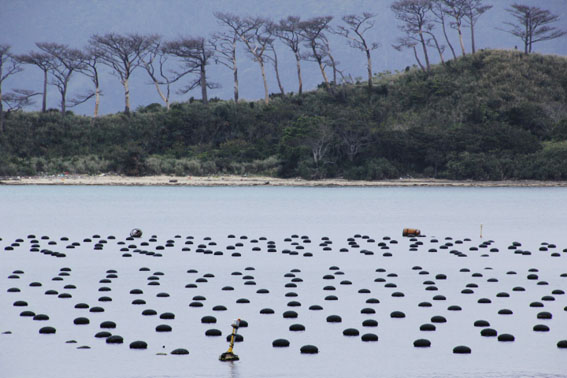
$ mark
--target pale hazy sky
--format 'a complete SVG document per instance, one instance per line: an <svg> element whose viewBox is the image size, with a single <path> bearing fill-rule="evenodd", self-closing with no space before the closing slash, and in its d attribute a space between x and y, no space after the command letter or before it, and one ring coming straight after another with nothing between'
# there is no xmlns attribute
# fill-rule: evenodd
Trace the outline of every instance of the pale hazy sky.
<svg viewBox="0 0 567 378"><path fill-rule="evenodd" d="M242 0L238 1L222 0L0 0L0 43L10 44L14 53L24 53L34 50L36 42L57 42L77 48L83 48L91 35L110 32L125 33L157 33L168 39L184 36L207 36L220 28L213 16L214 11L230 12L243 16L263 16L278 19L291 15L298 15L305 19L316 16L335 15L334 24L338 24L342 15L367 11L377 13L376 24L368 40L379 42L381 47L373 52L373 64L375 72L400 70L416 63L409 51L399 52L390 47L400 35L398 23L390 9L391 0ZM567 30L567 0L486 0L493 8L480 18L476 30L477 48L521 48L521 41L496 28L503 27L502 22L511 19L504 9L515 2L543 7L562 17L557 24ZM263 98L263 87L258 66L241 50L238 55L241 98L251 100ZM331 48L340 64L340 68L354 77L365 77L365 59L361 52L350 48L342 37L331 37ZM123 93L118 78L104 68L101 81L104 95L101 101L101 113L112 113L123 110ZM136 70L131 79L132 108L161 101L142 68ZM232 73L222 65L208 67L209 80L221 84L221 88L210 91L209 95L227 99L232 97ZM42 77L40 70L33 66L27 66L24 72L10 78L3 89L8 92L10 88L41 89ZM293 57L285 46L279 46L280 66L283 84L286 91L297 91L297 82ZM567 55L567 36L553 41L535 44L535 52ZM322 80L315 63L303 62L304 89L314 89ZM71 94L84 92L90 88L90 80L78 74L71 79ZM59 107L59 95L54 86L48 88L49 107ZM267 70L270 92L279 93L272 67ZM71 110L83 114L91 114L94 105L91 101ZM187 95L172 95L174 101L183 101L192 96L200 99L200 88ZM456 33L451 31L453 45L457 47ZM465 35L466 48L470 49L468 31ZM29 110L38 109L41 101L37 101ZM432 50L433 61L438 60Z"/></svg>

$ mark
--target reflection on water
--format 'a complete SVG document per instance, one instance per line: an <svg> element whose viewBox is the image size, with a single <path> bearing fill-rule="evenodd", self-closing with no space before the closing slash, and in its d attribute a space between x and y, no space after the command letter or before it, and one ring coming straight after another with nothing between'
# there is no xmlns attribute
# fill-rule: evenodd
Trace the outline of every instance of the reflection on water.
<svg viewBox="0 0 567 378"><path fill-rule="evenodd" d="M240 378L240 376L238 368L238 363L234 362L227 362L228 366L229 366L230 376L232 378Z"/></svg>

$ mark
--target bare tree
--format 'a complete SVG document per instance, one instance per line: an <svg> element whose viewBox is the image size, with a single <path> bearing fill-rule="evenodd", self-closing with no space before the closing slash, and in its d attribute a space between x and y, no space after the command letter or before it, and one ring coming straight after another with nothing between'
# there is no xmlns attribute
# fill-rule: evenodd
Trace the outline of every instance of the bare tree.
<svg viewBox="0 0 567 378"><path fill-rule="evenodd" d="M374 27L375 22L373 19L377 15L369 12L363 12L362 15L345 15L342 19L346 26L338 26L337 32L347 38L350 46L363 51L366 55L367 61L368 83L368 87L372 89L372 79L373 75L371 57L371 50L378 48L378 44L374 42L369 44L364 36L370 29Z"/></svg>
<svg viewBox="0 0 567 378"><path fill-rule="evenodd" d="M277 51L275 47L275 40L272 39L269 43L269 47L268 51L273 55L266 55L267 59L271 61L273 64L279 89L282 96L285 96L285 91L280 78L279 71L279 63L278 58Z"/></svg>
<svg viewBox="0 0 567 378"><path fill-rule="evenodd" d="M4 116L2 92L2 85L5 80L9 77L13 75L22 71L21 63L10 54L10 46L6 44L0 44L0 132L4 132Z"/></svg>
<svg viewBox="0 0 567 378"><path fill-rule="evenodd" d="M339 73L344 80L344 76L341 70L337 69L340 62L335 59L332 53L328 39L322 40L321 51L324 57L324 66L330 66L332 70L333 76L332 84L338 84L337 77Z"/></svg>
<svg viewBox="0 0 567 378"><path fill-rule="evenodd" d="M465 6L465 18L466 22L470 28L471 38L471 50L473 54L476 52L475 43L475 38L474 27L479 17L487 11L492 8L492 5L483 5L483 0L464 0Z"/></svg>
<svg viewBox="0 0 567 378"><path fill-rule="evenodd" d="M303 86L302 82L301 67L301 62L300 45L304 40L300 32L300 17L294 16L289 16L288 18L282 19L278 23L274 25L273 32L276 37L292 50L293 53L296 60L296 65L298 80L298 94L301 95Z"/></svg>
<svg viewBox="0 0 567 378"><path fill-rule="evenodd" d="M17 56L17 59L24 64L29 64L34 65L41 69L43 73L43 82L42 103L42 107L41 111L45 113L47 109L47 93L48 77L48 73L52 67L53 61L53 57L49 54L32 51L30 53Z"/></svg>
<svg viewBox="0 0 567 378"><path fill-rule="evenodd" d="M269 47L273 40L268 20L260 17L249 17L244 20L243 28L240 31L239 36L241 40L245 45L248 51L251 55L254 61L258 63L260 68L264 86L265 96L264 100L266 104L269 102L269 91L265 71L265 59L264 54Z"/></svg>
<svg viewBox="0 0 567 378"><path fill-rule="evenodd" d="M100 58L102 62L112 68L119 78L124 88L125 102L125 108L124 113L130 114L130 97L129 80L132 73L141 63L141 58L146 54L153 43L159 37L156 35L151 35L145 36L137 34L132 34L122 35L114 33L110 33L103 35L93 35L90 39L91 46L101 53Z"/></svg>
<svg viewBox="0 0 567 378"><path fill-rule="evenodd" d="M238 69L236 57L236 53L237 43L240 39L240 34L242 33L246 23L239 16L228 13L215 12L214 15L220 25L228 27L229 31L215 33L212 37L210 41L216 52L215 57L215 63L221 63L233 71L234 89L234 100L236 104L239 99L239 92Z"/></svg>
<svg viewBox="0 0 567 378"><path fill-rule="evenodd" d="M208 104L207 88L214 88L215 84L207 82L206 71L206 67L209 63L209 61L214 55L214 51L212 47L208 45L204 38L199 37L197 38L181 38L175 41L167 42L164 46L165 52L177 56L182 60L184 68L183 72L176 74L180 77L188 73L198 72L197 78L191 82L188 86L182 89L182 93L186 93L197 87L201 87L201 91L203 104Z"/></svg>
<svg viewBox="0 0 567 378"><path fill-rule="evenodd" d="M188 73L193 71L193 68L188 68L179 72L167 68L169 60L172 55L167 49L166 44L161 43L161 40L157 39L148 50L148 54L141 59L144 67L156 88L159 96L164 102L167 112L170 108L170 103L171 85L179 80Z"/></svg>
<svg viewBox="0 0 567 378"><path fill-rule="evenodd" d="M316 61L319 67L326 87L328 91L331 91L331 87L324 68L324 59L326 56L325 42L326 44L327 40L325 33L329 29L329 25L333 18L332 16L323 16L321 17L315 17L303 22L299 23L300 34L304 39L306 45L311 51L306 57Z"/></svg>
<svg viewBox="0 0 567 378"><path fill-rule="evenodd" d="M209 42L216 52L214 58L216 64L221 64L230 69L233 73L233 93L234 102L237 103L239 99L238 68L236 58L236 52L237 42L239 39L236 33L224 32L213 34Z"/></svg>
<svg viewBox="0 0 567 378"><path fill-rule="evenodd" d="M445 6L444 9L445 13L451 17L453 21L450 22L450 26L458 32L459 41L463 57L466 54L463 39L462 30L464 19L466 16L467 11L467 7L466 0L442 0Z"/></svg>
<svg viewBox="0 0 567 378"><path fill-rule="evenodd" d="M93 97L95 97L95 105L93 117L96 118L99 112L101 92L100 87L99 73L98 69L101 58L101 53L94 48L88 46L83 53L84 59L84 64L79 69L80 72L90 78L94 86L94 91L90 91L78 98L73 100L73 107L84 102Z"/></svg>
<svg viewBox="0 0 567 378"><path fill-rule="evenodd" d="M440 44L434 32L434 25L433 23L429 23L424 30L424 33L428 35L430 37L427 41L428 46L434 47L437 50L440 57L441 63L444 64L444 58L443 54L445 50L445 46Z"/></svg>
<svg viewBox="0 0 567 378"><path fill-rule="evenodd" d="M6 113L23 109L24 107L29 106L33 104L32 97L42 94L41 92L35 92L30 90L22 89L15 89L12 91L7 93L2 96L2 101L7 107Z"/></svg>
<svg viewBox="0 0 567 378"><path fill-rule="evenodd" d="M48 42L36 43L40 50L52 57L51 71L53 79L52 84L57 87L61 96L60 108L62 115L65 115L67 104L67 95L69 83L72 75L77 71L83 68L85 63L86 58L80 50L71 48L66 45Z"/></svg>
<svg viewBox="0 0 567 378"><path fill-rule="evenodd" d="M513 35L520 38L524 44L524 52L527 54L531 53L533 45L538 42L555 39L564 36L567 32L556 27L549 25L559 20L559 16L553 14L549 11L538 7L523 5L516 3L506 10L516 19L516 23L508 22L504 23L512 27L508 32Z"/></svg>
<svg viewBox="0 0 567 378"><path fill-rule="evenodd" d="M430 0L398 0L392 4L391 8L396 16L403 24L398 27L405 33L406 37L398 39L401 47L410 47L415 48L414 41L421 45L424 55L426 71L430 69L430 64L427 47L428 44L424 35L432 29L432 22L429 17L429 13L431 9L430 4Z"/></svg>
<svg viewBox="0 0 567 378"><path fill-rule="evenodd" d="M444 7L443 0L433 0L431 4L431 11L435 17L434 21L441 25L443 33L445 40L451 51L453 58L456 59L456 54L454 49L449 39L446 28L446 24L445 20L446 16L446 12Z"/></svg>
<svg viewBox="0 0 567 378"><path fill-rule="evenodd" d="M418 43L417 41L406 36L405 37L401 37L397 39L397 44L392 45L397 51L401 51L404 48L411 48L414 54L415 59L419 66L422 71L426 71L426 69L418 55L416 47Z"/></svg>

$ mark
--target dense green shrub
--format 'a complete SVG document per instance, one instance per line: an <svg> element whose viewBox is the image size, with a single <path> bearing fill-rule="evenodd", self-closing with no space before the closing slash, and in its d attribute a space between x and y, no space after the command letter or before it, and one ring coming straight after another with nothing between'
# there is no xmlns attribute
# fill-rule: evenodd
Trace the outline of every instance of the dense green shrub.
<svg viewBox="0 0 567 378"><path fill-rule="evenodd" d="M376 74L372 91L363 83L334 86L331 94L322 87L302 95L272 96L270 103L256 102L211 101L207 106L198 100L172 104L170 110L156 103L140 107L129 115L120 113L94 118L68 113L63 118L57 110L45 112L6 112L5 132L0 133L0 176L72 173L93 174L111 172L129 175L165 174L169 175L258 174L315 179L331 177L366 180L378 180L410 176L484 180L519 179L567 180L565 143L567 137L567 59L558 56L526 55L518 52L485 50L434 66L426 73L412 67L403 72Z"/></svg>

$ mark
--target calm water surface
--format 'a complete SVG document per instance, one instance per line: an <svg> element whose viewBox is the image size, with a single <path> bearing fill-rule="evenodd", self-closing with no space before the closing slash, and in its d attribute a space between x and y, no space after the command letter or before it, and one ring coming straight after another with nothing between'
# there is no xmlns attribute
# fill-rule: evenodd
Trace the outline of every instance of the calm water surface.
<svg viewBox="0 0 567 378"><path fill-rule="evenodd" d="M0 188L1 235L15 235L26 232L79 235L92 232L122 234L135 227L143 228L144 232L160 234L193 233L217 235L236 233L257 235L268 234L273 237L297 233L308 233L315 236L330 233L341 236L356 233L367 233L398 236L405 227L419 228L427 235L466 237L478 237L482 223L484 238L506 241L519 239L541 241L549 239L565 241L567 221L567 188L328 188L248 187L113 187L5 186Z"/></svg>
<svg viewBox="0 0 567 378"><path fill-rule="evenodd" d="M0 335L0 377L90 378L286 377L561 377L567 370L567 355L555 347L556 340L567 339L566 295L557 295L557 300L546 304L546 309L554 313L550 333L534 336L535 312L527 304L558 288L567 291L567 285L558 273L566 271L565 256L554 258L536 252L541 242L556 243L559 251L567 247L567 188L381 188L179 187L0 186L0 269L0 332L9 329L13 335ZM124 239L134 227L144 230L144 239L155 233L162 241L175 235L194 235L197 241L207 236L219 241L219 249L226 245L228 233L277 241L279 247L290 234L309 235L315 249L323 235L335 241L333 253L317 253L312 259L278 254L249 254L238 261L229 256L213 257L200 254L165 253L162 259L136 255L130 259L122 259L115 244L99 255L86 242L64 260L24 252L4 253L2 247L14 239L33 234L80 241L96 233ZM247 341L236 347L243 360L235 364L221 364L215 359L227 346L223 338L204 338L200 319L214 304L227 303L234 310L234 295L250 297L253 303L236 308L253 326L243 332ZM400 237L403 227L419 228L427 236L469 238L478 245L483 225L483 240L494 239L501 252L486 259L472 253L466 260L440 253L407 254L409 241ZM186 358L155 356L155 351L137 352L124 347L107 346L93 338L101 320L116 319L120 334L129 340L141 338L153 345L190 345L191 354ZM307 325L308 333L288 332L289 322L279 314L287 309L283 276L293 268L300 268L304 282L297 289L304 304L323 303L325 311L318 313L301 307L299 321ZM380 341L372 344L345 338L339 330L352 325L360 328L360 308L368 306L356 289L371 286L373 295L381 299L376 316ZM113 301L105 315L88 314L93 320L89 327L73 326L72 319L78 315L73 303L82 300L97 303L99 280L110 267L119 271L119 278L111 285ZM370 235L378 241L387 235L400 240L392 258L337 253L354 234ZM39 337L36 322L21 318L12 306L15 296L5 291L16 284L22 288L21 296L37 311L48 311L59 332L53 337ZM159 320L140 316L128 290L142 286L149 306L179 314L171 335L158 335L153 329ZM424 290L423 279L410 267L418 264L434 273L448 272L448 279L437 283L448 301L436 303L431 310L419 308L415 304L432 296ZM209 299L202 313L187 307L192 295L183 286L188 281L187 266L215 274L217 278L197 290ZM70 281L77 285L70 303L43 295L63 263L74 268ZM321 277L336 263L353 283L352 287L336 285L340 302L323 302ZM441 313L450 320L430 336L434 346L426 351L411 347L411 342L421 336L418 325ZM478 318L488 318L494 328L516 334L516 343L501 343L481 337L471 323ZM159 290L171 292L171 300L157 299L138 269L144 264L166 273ZM393 279L406 294L404 299L391 298L391 292L375 282L377 265L400 274ZM257 283L270 289L270 296L257 296L255 287L247 287L229 272L254 264ZM458 272L462 264L485 274L474 296L462 296L461 289L473 278ZM516 239L535 252L533 257L517 257L505 248ZM525 282L528 269L537 265L540 275L549 281L549 287ZM316 340L322 352L316 356L299 355L298 347ZM282 350L271 349L271 340L282 335L291 339L293 348ZM495 293L525 284L527 292L497 299ZM452 347L466 342L475 351L469 356L452 355ZM234 313L219 314L217 327L225 333ZM325 315L342 314L344 323L336 326L325 323ZM92 350L82 351L64 341L73 338L92 346ZM389 318L389 312L402 309L409 316L401 322ZM514 317L506 319L495 312L504 305L514 310ZM6 278L17 268L26 271L20 283ZM495 299L493 305L481 307L475 302L481 295ZM258 314L259 307L273 307L277 313L270 318ZM447 312L448 304L462 304L463 312ZM234 294L219 289L228 282L238 288ZM28 288L30 280L43 280L44 288ZM499 277L500 283L486 284L486 277ZM513 276L506 274L511 269L519 272Z"/></svg>

